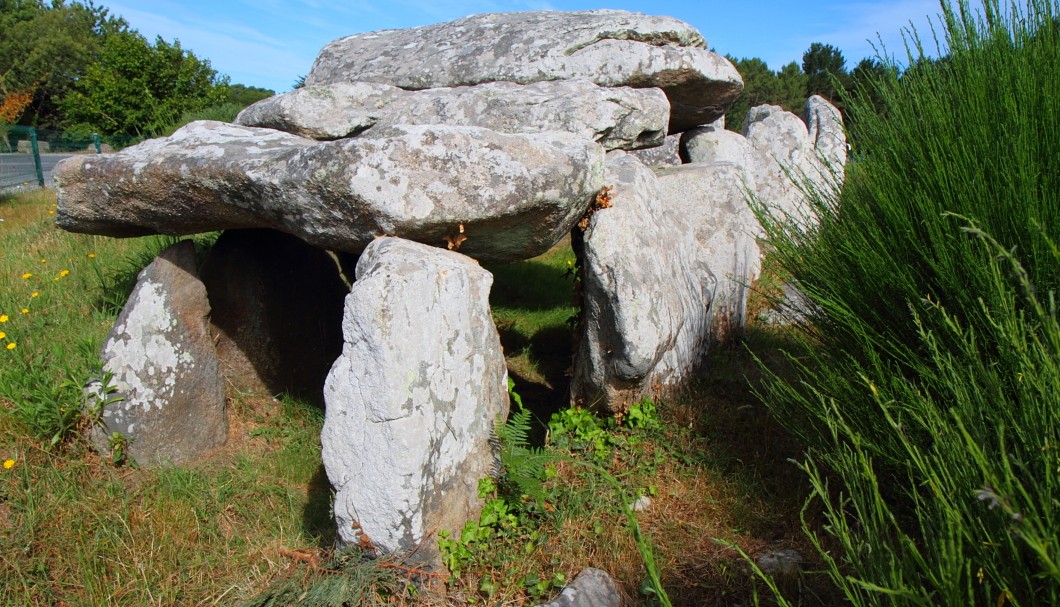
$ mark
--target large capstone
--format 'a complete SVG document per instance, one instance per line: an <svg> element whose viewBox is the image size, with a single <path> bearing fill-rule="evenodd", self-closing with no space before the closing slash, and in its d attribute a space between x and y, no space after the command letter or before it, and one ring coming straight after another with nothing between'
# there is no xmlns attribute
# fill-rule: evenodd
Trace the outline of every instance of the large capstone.
<svg viewBox="0 0 1060 607"><path fill-rule="evenodd" d="M401 124L476 126L507 133L569 132L598 142L607 149L634 149L661 145L669 118L669 102L660 89L605 88L583 79L520 84L506 82L488 83L475 86L406 91L389 85L357 82L304 87L260 101L242 111L236 119L237 124L278 129L305 137L324 140L354 136L372 127L383 127Z"/></svg>
<svg viewBox="0 0 1060 607"><path fill-rule="evenodd" d="M438 556L435 534L445 529L458 537L465 522L478 516L481 506L477 489L479 479L496 474L498 455L491 440L497 423L503 423L508 411L507 375L499 337L491 317L488 298L493 276L463 255L395 238L382 238L369 245L357 264L357 278L347 298L343 323L344 349L329 374L325 389L326 415L321 437L325 470L336 492L334 506L340 543L373 546L381 552L414 551L413 560L436 564Z"/></svg>
<svg viewBox="0 0 1060 607"><path fill-rule="evenodd" d="M102 408L100 421L91 431L93 441L104 453L120 447L139 464L178 463L196 458L226 442L225 386L208 327L209 306L205 287L198 277L193 242L183 241L167 249L140 273L136 286L106 340L102 350L103 370L111 375L110 383L94 382L88 388L90 406Z"/></svg>
<svg viewBox="0 0 1060 607"><path fill-rule="evenodd" d="M189 124L167 138L151 140L112 155L81 156L65 160L57 168L58 226L71 231L116 236L131 236L158 233L178 235L234 228L272 228L292 234L319 248L359 254L377 235L393 235L437 246L459 246L461 252L484 261L501 262L525 259L546 251L572 227L602 185L604 150L592 141L566 133L505 134L483 128L438 125L385 127L352 139L320 142L273 130L202 121Z"/></svg>
<svg viewBox="0 0 1060 607"><path fill-rule="evenodd" d="M733 65L722 56L708 50L705 40L694 27L677 19L613 10L595 10L579 12L538 11L476 15L446 23L401 30L385 30L352 35L332 42L322 49L306 79L307 86L357 82L374 82L410 89L468 86L501 81L526 84L540 81L584 78L603 86L660 87L671 103L670 133L715 121L739 97L743 82Z"/></svg>

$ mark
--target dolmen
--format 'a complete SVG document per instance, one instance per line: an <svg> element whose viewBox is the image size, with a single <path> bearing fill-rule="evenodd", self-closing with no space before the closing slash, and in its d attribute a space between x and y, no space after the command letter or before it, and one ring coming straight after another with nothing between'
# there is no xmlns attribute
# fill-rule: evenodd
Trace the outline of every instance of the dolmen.
<svg viewBox="0 0 1060 607"><path fill-rule="evenodd" d="M840 115L825 99L810 98L805 119L773 106L753 108L743 134L723 130L723 112L739 97L743 82L730 62L710 50L698 31L677 19L610 10L476 15L440 25L356 34L325 45L301 88L248 106L232 123L201 121L111 155L69 158L57 167L57 224L66 230L119 237L223 232L208 254L181 242L146 269L101 352L110 381L85 389L101 417L93 436L101 449L127 443L134 458L151 463L186 462L223 442L226 428L223 387L316 394L324 403L323 464L334 488L339 542L383 553L402 552L426 566L440 566L435 536L443 529L455 534L481 510L476 481L499 470L494 431L509 408L504 354L488 307L492 275L479 264L521 261L545 252L569 233L578 258L582 302L573 355L570 403L616 414L642 398L664 395L689 379L716 345L739 336L745 323L747 290L760 271L760 230L749 199L796 221L814 221L797 176L818 189L839 188L846 150Z"/></svg>

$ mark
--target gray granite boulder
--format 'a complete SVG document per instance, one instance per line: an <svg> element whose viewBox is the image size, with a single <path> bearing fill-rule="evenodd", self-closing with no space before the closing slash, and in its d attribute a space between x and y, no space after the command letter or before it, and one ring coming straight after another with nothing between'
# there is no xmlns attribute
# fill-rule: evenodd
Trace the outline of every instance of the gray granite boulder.
<svg viewBox="0 0 1060 607"><path fill-rule="evenodd" d="M750 191L755 191L757 187L756 174L765 160L744 135L713 125L709 125L687 131L681 135L682 153L688 163L701 164L707 163L726 162L736 165L741 171L741 176Z"/></svg>
<svg viewBox="0 0 1060 607"><path fill-rule="evenodd" d="M717 283L709 268L702 264L693 224L668 197L656 174L631 155L616 151L608 154L606 180L613 189L609 207L598 209L592 216L583 234L575 233L575 243L581 257L582 311L571 383L572 404L618 413L646 396L655 396L678 384L696 368L706 348L709 305Z"/></svg>
<svg viewBox="0 0 1060 607"><path fill-rule="evenodd" d="M460 252L487 262L523 260L546 251L570 229L602 186L604 150L594 142L566 133L551 132L514 136L476 127L434 126L394 126L350 139L323 143L274 130L203 121L189 124L167 138L151 140L111 155L74 157L64 161L55 169L58 192L57 225L69 231L116 236L132 236L157 233L178 235L232 228L272 228L292 234L319 248L358 253L375 237L386 233L442 247L459 235L463 241Z"/></svg>
<svg viewBox="0 0 1060 607"><path fill-rule="evenodd" d="M304 86L289 92L264 99L244 108L233 122L239 125L274 129L317 140L332 140L354 136L377 123L389 104L405 94L404 89L384 84L361 82L341 82L323 86Z"/></svg>
<svg viewBox="0 0 1060 607"><path fill-rule="evenodd" d="M561 592L557 598L549 603L540 605L537 607L621 607L622 603L621 597L613 580L609 574L602 570L590 567L582 570Z"/></svg>
<svg viewBox="0 0 1060 607"><path fill-rule="evenodd" d="M676 19L612 10L595 10L579 12L538 11L476 15L446 23L401 30L387 30L351 35L323 47L306 79L307 87L345 82L375 82L411 89L467 86L499 81L522 83L578 78L585 78L603 86L659 87L665 92L671 104L670 133L715 121L742 91L742 81L734 66L723 57L709 50L702 36L691 26Z"/></svg>
<svg viewBox="0 0 1060 607"><path fill-rule="evenodd" d="M682 159L680 155L680 149L682 138L681 132L676 134L668 135L660 146L651 148L639 149L631 151L630 153L648 167L665 166L673 166L682 164Z"/></svg>
<svg viewBox="0 0 1060 607"><path fill-rule="evenodd" d="M715 280L713 293L709 299L708 322L709 343L724 343L741 336L746 323L747 290L760 273L761 255L757 242L760 227L747 201L749 197L741 168L731 163L710 163L706 164L686 164L679 167L664 167L656 170L660 184L661 202L694 228L699 262L710 270Z"/></svg>
<svg viewBox="0 0 1060 607"><path fill-rule="evenodd" d="M446 529L457 537L466 521L478 516L481 506L477 490L479 479L495 474L498 456L491 440L496 424L504 420L508 412L507 377L503 353L487 300L493 277L471 259L460 254L394 238L380 238L368 246L357 265L357 278L347 298L343 323L344 349L329 374L325 388L326 415L321 437L324 467L336 492L334 506L340 543L375 547L380 552L417 550L411 557L418 562L437 565L438 551L433 533Z"/></svg>
<svg viewBox="0 0 1060 607"><path fill-rule="evenodd" d="M208 327L210 308L205 288L197 275L194 245L188 240L167 249L140 273L136 286L106 340L101 353L104 371L112 374L111 384L105 388L98 380L86 388L92 407L103 405L99 397L115 401L102 406L99 423L90 430L93 441L103 452L109 452L115 432L126 442L125 453L141 464L178 463L196 458L226 442L225 386Z"/></svg>
<svg viewBox="0 0 1060 607"><path fill-rule="evenodd" d="M242 111L236 119L237 124L278 129L306 137L323 140L353 136L373 126L382 127L400 124L440 124L458 126L478 126L505 133L569 132L598 142L607 149L631 149L661 145L669 118L669 102L659 89L608 88L580 79L536 83L525 85L503 82L448 88L406 91L387 85L357 82L305 87L260 101Z"/></svg>
<svg viewBox="0 0 1060 607"><path fill-rule="evenodd" d="M808 100L806 119L802 118L777 106L766 105L750 108L745 122L744 134L752 146L764 158L755 171L756 193L760 202L779 216L803 225L816 222L813 211L807 203L806 192L811 189L826 192L835 192L841 186L846 155L846 140L839 111L822 98L814 96Z"/></svg>
<svg viewBox="0 0 1060 607"><path fill-rule="evenodd" d="M342 349L341 323L344 301L349 289L342 279L336 262L324 251L312 247L293 236L272 230L226 230L215 243L199 271L213 309L210 320L218 357L228 383L240 391L274 394L287 393L317 402L321 401L325 377Z"/></svg>
<svg viewBox="0 0 1060 607"><path fill-rule="evenodd" d="M812 143L819 162L827 169L835 169L840 178L847 159L847 142L841 113L836 107L822 97L815 95L808 98L805 106L804 121L807 126L809 139ZM831 174L833 170L826 170L827 174Z"/></svg>

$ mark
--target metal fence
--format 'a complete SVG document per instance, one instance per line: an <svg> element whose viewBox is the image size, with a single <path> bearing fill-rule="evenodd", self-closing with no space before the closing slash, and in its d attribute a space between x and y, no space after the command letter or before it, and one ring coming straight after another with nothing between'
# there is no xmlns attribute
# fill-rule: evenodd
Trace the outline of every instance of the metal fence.
<svg viewBox="0 0 1060 607"><path fill-rule="evenodd" d="M132 139L127 137L101 137L95 133L83 133L42 129L13 125L0 125L0 192L49 186L51 169L59 160L73 154L106 153L133 143Z"/></svg>

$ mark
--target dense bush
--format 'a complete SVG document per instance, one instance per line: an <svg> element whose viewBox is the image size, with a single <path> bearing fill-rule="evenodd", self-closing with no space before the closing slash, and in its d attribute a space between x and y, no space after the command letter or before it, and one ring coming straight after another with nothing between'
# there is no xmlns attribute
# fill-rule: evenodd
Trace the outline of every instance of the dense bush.
<svg viewBox="0 0 1060 607"><path fill-rule="evenodd" d="M846 105L856 118L855 161L848 169L847 186L836 200L815 196L820 226L802 230L764 219L778 262L812 303L810 315L800 325L809 353L797 359L795 377L774 378L762 395L776 415L810 447L803 469L810 475L825 515L826 544L842 548L825 554L833 578L854 605L1060 605L1060 332L1054 295L1060 284L1060 92L1060 32L1056 0L1033 0L1023 9L986 1L983 13L973 13L965 3L943 6L940 58L932 61L914 34L910 39L909 70L853 92Z"/></svg>

